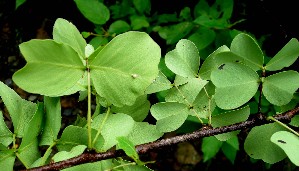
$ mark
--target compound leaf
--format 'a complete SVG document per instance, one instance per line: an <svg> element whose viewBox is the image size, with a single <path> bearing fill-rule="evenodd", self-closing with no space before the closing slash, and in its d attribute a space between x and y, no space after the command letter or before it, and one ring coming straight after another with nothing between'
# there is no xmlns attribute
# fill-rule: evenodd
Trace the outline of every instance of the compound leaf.
<svg viewBox="0 0 299 171"><path fill-rule="evenodd" d="M82 77L85 71L85 68L77 52L71 47L69 45L58 43L52 40L31 40L21 44L19 49L26 59L27 63L23 68L19 70L13 75L13 79L17 85L26 91L31 93L35 93L48 96L57 96L63 93L68 90L76 84L78 80Z"/></svg>
<svg viewBox="0 0 299 171"><path fill-rule="evenodd" d="M91 79L96 90L99 95L107 99L107 101L116 106L131 105L135 102L136 98L143 94L148 86L151 84L158 74L158 65L160 60L161 52L160 48L151 38L148 34L142 32L130 31L117 36L102 49L90 64Z"/></svg>

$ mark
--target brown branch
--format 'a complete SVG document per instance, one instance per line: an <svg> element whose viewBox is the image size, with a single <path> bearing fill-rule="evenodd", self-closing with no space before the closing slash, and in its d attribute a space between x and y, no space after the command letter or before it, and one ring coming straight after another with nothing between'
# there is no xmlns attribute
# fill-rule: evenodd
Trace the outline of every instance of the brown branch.
<svg viewBox="0 0 299 171"><path fill-rule="evenodd" d="M256 114L253 118L249 119L246 121L227 126L219 127L217 128L205 127L199 130L186 134L164 139L149 143L136 146L136 151L140 154L145 154L152 150L157 149L176 144L183 142L195 140L201 138L210 136L247 128L251 128L257 126L269 123L272 121L267 120L264 115L260 114ZM59 170L64 169L70 167L81 164L94 162L112 158L121 157L125 156L125 153L121 150L117 150L113 151L109 151L104 153L84 153L76 157L66 160L55 163L53 163L43 166L29 169L26 171L38 171ZM295 114L299 112L299 107L298 107L282 114L275 115L274 118L282 122L287 123L291 121L291 118L295 116Z"/></svg>

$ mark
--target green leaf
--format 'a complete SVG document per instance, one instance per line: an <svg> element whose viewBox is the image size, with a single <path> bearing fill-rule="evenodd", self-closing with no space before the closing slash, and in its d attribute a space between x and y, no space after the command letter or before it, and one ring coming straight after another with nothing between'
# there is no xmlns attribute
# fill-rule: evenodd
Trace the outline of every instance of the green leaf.
<svg viewBox="0 0 299 171"><path fill-rule="evenodd" d="M125 114L119 113L117 114L109 115L101 130L101 135L103 136L104 140L104 144L101 148L101 151L106 151L112 147L117 144L117 137L126 136L132 131L134 124L134 120L129 116ZM96 130L99 130L104 118L104 117L103 113L94 118L91 127Z"/></svg>
<svg viewBox="0 0 299 171"><path fill-rule="evenodd" d="M27 1L25 0L16 0L16 3L15 10L24 3ZM2 167L1 166L1 168L2 168Z"/></svg>
<svg viewBox="0 0 299 171"><path fill-rule="evenodd" d="M202 146L201 146L203 154L203 162L205 162L211 159L216 156L216 155L220 149L222 145L223 142L218 140L213 136L209 137L207 137L203 138L202 142Z"/></svg>
<svg viewBox="0 0 299 171"><path fill-rule="evenodd" d="M275 71L283 69L284 67L288 67L294 63L297 59L299 55L299 43L297 39L293 38L274 56L267 64L266 63L265 69L271 71Z"/></svg>
<svg viewBox="0 0 299 171"><path fill-rule="evenodd" d="M50 145L55 141L57 140L57 136L60 130L61 124L61 109L60 98L58 97L50 97L44 96L45 115L45 119L44 123L45 125L43 129L43 133L42 133L40 141L40 145Z"/></svg>
<svg viewBox="0 0 299 171"><path fill-rule="evenodd" d="M169 102L177 102L185 104L189 106L190 105L192 105L195 99L198 94L208 82L209 81L199 79L197 78L188 78L187 81L189 81L185 84L178 87L173 87L169 92L165 98L166 101Z"/></svg>
<svg viewBox="0 0 299 171"><path fill-rule="evenodd" d="M246 106L240 109L234 110L220 114L217 115L212 117L212 125L214 128L219 127L226 126L247 120L250 114L250 110L249 106ZM222 133L224 134L215 135L216 138L221 141L226 141L231 138L235 137L240 131L232 131L234 132Z"/></svg>
<svg viewBox="0 0 299 171"><path fill-rule="evenodd" d="M167 90L173 87L173 85L171 83L164 74L160 71L159 72L157 78L148 86L145 92L146 94L150 94L165 90Z"/></svg>
<svg viewBox="0 0 299 171"><path fill-rule="evenodd" d="M11 117L14 128L14 134L16 134L16 136L20 138L24 136L24 132L27 128L30 121L33 117L37 109L37 105L29 101L27 101L23 99L12 89L7 86L2 82L0 82L0 96L6 107Z"/></svg>
<svg viewBox="0 0 299 171"><path fill-rule="evenodd" d="M16 155L15 157L14 150L7 150L5 151L0 151L0 168L4 171L12 171L14 170L14 166Z"/></svg>
<svg viewBox="0 0 299 171"><path fill-rule="evenodd" d="M189 107L184 104L175 102L162 102L152 105L152 106L150 110L153 117L157 120L156 124L157 128L160 132L170 132L175 130L179 128L185 121L190 113Z"/></svg>
<svg viewBox="0 0 299 171"><path fill-rule="evenodd" d="M134 159L134 161L138 163L140 162L143 163L139 160L139 156L137 152L133 143L134 142L131 142L128 138L124 137L118 137L117 139L118 143L117 145L117 149L123 149L127 156L128 156Z"/></svg>
<svg viewBox="0 0 299 171"><path fill-rule="evenodd" d="M35 93L44 95L49 96L56 96L61 94L73 87L83 75L85 71L85 68L77 52L72 48L68 45L58 43L52 40L31 40L21 44L19 49L26 59L27 63L23 68L19 70L13 75L13 79L16 84L26 91L31 93Z"/></svg>
<svg viewBox="0 0 299 171"><path fill-rule="evenodd" d="M250 100L255 94L259 86L258 81L259 81L259 77L255 71L248 67L244 65L235 63L226 63L219 66L216 70L212 71L211 75L211 79L213 83L216 87L215 94L215 99L217 106L223 109L233 109L241 106ZM246 86L246 91L243 90Z"/></svg>
<svg viewBox="0 0 299 171"><path fill-rule="evenodd" d="M70 22L64 19L60 18L58 18L55 22L53 30L53 39L57 42L67 44L71 46L79 55L82 61L86 60L85 59L85 52L86 42L76 27Z"/></svg>
<svg viewBox="0 0 299 171"><path fill-rule="evenodd" d="M206 118L206 119L211 115L214 110L216 106L214 97L215 87L211 82L208 82L202 90L201 88L201 90L196 97L193 103L193 109L195 110L196 116L202 118Z"/></svg>
<svg viewBox="0 0 299 171"><path fill-rule="evenodd" d="M215 40L216 36L216 34L214 30L204 27L199 27L196 32L194 32L190 37L189 35L188 40L192 41L196 46L198 50L201 50L205 48L209 45Z"/></svg>
<svg viewBox="0 0 299 171"><path fill-rule="evenodd" d="M145 95L141 95L143 96L138 97L133 105L129 106L118 107L112 106L111 111L115 113L122 113L126 114L130 116L136 121L138 122L139 120L140 122L142 121L147 117L150 107L150 103L147 99L147 96Z"/></svg>
<svg viewBox="0 0 299 171"><path fill-rule="evenodd" d="M87 146L88 144L88 132L86 128L82 128L77 126L69 125L71 126L68 126L64 129L60 138L57 143L57 147L59 151L71 151L73 147L80 145L84 145ZM98 138L98 139L96 142L94 147L101 147L103 143L103 139L102 138ZM95 137L96 133L96 131L94 130L92 130L92 137Z"/></svg>
<svg viewBox="0 0 299 171"><path fill-rule="evenodd" d="M186 39L182 39L176 44L176 48L173 50L167 53L165 57L165 62L167 67L176 74L177 74L184 77L189 77L193 78L197 76L199 67L199 63L200 59L198 51L194 43Z"/></svg>
<svg viewBox="0 0 299 171"><path fill-rule="evenodd" d="M145 13L149 14L151 9L151 1L149 0L133 0L133 3L138 12L142 14Z"/></svg>
<svg viewBox="0 0 299 171"><path fill-rule="evenodd" d="M299 166L299 137L294 134L291 133L286 131L281 131L274 133L271 137L271 142L272 142L277 145L283 150L291 161L297 166Z"/></svg>
<svg viewBox="0 0 299 171"><path fill-rule="evenodd" d="M299 127L299 115L297 115L292 118L290 123L289 124L296 127Z"/></svg>
<svg viewBox="0 0 299 171"><path fill-rule="evenodd" d="M91 0L87 2L84 0L74 0L77 6L80 11L87 19L95 24L100 24L100 25L104 24L108 21L110 17L110 13L108 8L102 3L97 0Z"/></svg>
<svg viewBox="0 0 299 171"><path fill-rule="evenodd" d="M173 44L177 43L180 39L184 38L192 29L193 28L193 24L190 22L181 22L179 23L174 25L162 27L158 30L158 34L159 34L161 38L165 39L167 44Z"/></svg>
<svg viewBox="0 0 299 171"><path fill-rule="evenodd" d="M44 107L43 103L38 103L38 109L31 121L29 123L27 129L24 133L24 137L23 138L20 146L18 149L17 153L18 153L17 157L21 160L23 164L27 167L31 166L35 161L41 157L41 153L39 147L38 135L40 134L44 111L43 112Z"/></svg>
<svg viewBox="0 0 299 171"><path fill-rule="evenodd" d="M286 155L282 149L270 141L271 136L276 132L286 130L282 126L276 123L271 123L266 125L258 126L254 127L249 133L245 141L244 146L246 153L251 157L255 159L261 159L265 162L272 164L273 164L282 160L286 157Z"/></svg>
<svg viewBox="0 0 299 171"><path fill-rule="evenodd" d="M216 59L217 54L221 53L222 52L228 52L229 50L230 49L226 46L225 45L221 46L209 55L203 63L201 67L200 66L199 74L200 78L207 80L211 80L210 79L211 72L224 62L229 62L227 61L220 60L223 58L221 57L217 57ZM230 57L229 59L231 59Z"/></svg>
<svg viewBox="0 0 299 171"><path fill-rule="evenodd" d="M143 94L146 89L158 75L158 65L160 60L161 52L160 48L151 38L148 34L141 32L130 31L117 36L103 48L90 64L91 79L98 94L107 99L111 103L116 106L131 105L135 102L136 98Z"/></svg>
<svg viewBox="0 0 299 171"><path fill-rule="evenodd" d="M83 153L87 147L88 146L83 145L79 145L74 147L69 151L61 151L55 154L52 158L53 161L56 162L57 162L69 159L77 156Z"/></svg>
<svg viewBox="0 0 299 171"><path fill-rule="evenodd" d="M127 137L128 137L128 139L134 143L134 145L144 144L147 143L152 142L158 139L163 136L163 133L159 132L156 127L156 125L152 125L146 122L135 122L134 126L132 130Z"/></svg>
<svg viewBox="0 0 299 171"><path fill-rule="evenodd" d="M275 105L280 106L284 105L290 102L293 97L294 92L299 88L299 73L295 71L284 71L279 73L278 73L265 78L263 84L263 93L267 100L271 103Z"/></svg>
<svg viewBox="0 0 299 171"><path fill-rule="evenodd" d="M263 69L264 57L263 53L258 44L252 37L247 34L243 33L240 33L234 38L231 44L231 48L230 46L231 52L232 52L238 55L243 58L244 58L244 64L247 65L255 71Z"/></svg>
<svg viewBox="0 0 299 171"><path fill-rule="evenodd" d="M122 20L116 20L118 21L114 21L109 27L108 32L111 34L115 33L116 34L124 33L125 32L130 30L131 29L130 25L126 22Z"/></svg>
<svg viewBox="0 0 299 171"><path fill-rule="evenodd" d="M140 29L149 27L150 25L148 19L144 16L134 15L130 17L131 24L132 30L140 30Z"/></svg>
<svg viewBox="0 0 299 171"><path fill-rule="evenodd" d="M233 165L235 160L235 159L237 155L237 153L239 149L239 144L238 137L236 136L223 143L223 146L222 144L221 149L224 154L229 160Z"/></svg>
<svg viewBox="0 0 299 171"><path fill-rule="evenodd" d="M2 144L6 147L12 143L13 139L13 134L8 128L4 120L3 115L1 109L0 112L0 144Z"/></svg>

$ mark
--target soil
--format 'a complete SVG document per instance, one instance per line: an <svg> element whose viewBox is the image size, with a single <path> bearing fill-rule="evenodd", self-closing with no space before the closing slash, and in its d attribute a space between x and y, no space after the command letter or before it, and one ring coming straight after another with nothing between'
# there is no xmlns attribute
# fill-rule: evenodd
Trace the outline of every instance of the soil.
<svg viewBox="0 0 299 171"><path fill-rule="evenodd" d="M17 87L11 79L14 72L21 68L25 65L25 61L19 51L18 46L21 43L35 38L39 39L52 38L52 29L55 21L58 17L66 19L72 22L81 31L92 31L94 27L78 10L73 0L28 0L15 11L15 0L0 0L0 80L12 88L23 98L34 102L42 100L42 97L37 95L28 93ZM264 35L268 35L264 41L263 49L268 56L273 56L292 38L299 38L299 27L297 23L297 11L296 0L288 1L252 0L240 0L236 2L232 20L237 20L244 17L246 21L235 26L236 29L247 31L254 34L258 38ZM229 162L221 152L212 160L206 163L200 162L202 158L201 152L195 149L200 149L200 142L191 142L185 144L167 148L150 154L151 158L158 161L153 165L149 165L155 170L180 170L184 171L197 170L223 170L224 167L228 170L262 170L265 168L262 161L252 165L245 153L240 153L234 165ZM62 113L64 126L74 121L77 115L84 115L86 110L86 106L78 101L78 93L70 96L61 97ZM164 0L164 4L157 0L152 0L152 11L162 11L169 13L180 10L183 5L195 6L197 0L186 1L174 0ZM186 151L197 158L191 159L179 152ZM271 167L275 170L283 170L285 166L278 164ZM8 112L4 112L7 123L11 129ZM290 68L298 71L298 62ZM4 104L0 101L0 109L4 111ZM107 3L112 3L116 0L106 0ZM161 48L166 44L160 44ZM164 43L160 40L155 41Z"/></svg>

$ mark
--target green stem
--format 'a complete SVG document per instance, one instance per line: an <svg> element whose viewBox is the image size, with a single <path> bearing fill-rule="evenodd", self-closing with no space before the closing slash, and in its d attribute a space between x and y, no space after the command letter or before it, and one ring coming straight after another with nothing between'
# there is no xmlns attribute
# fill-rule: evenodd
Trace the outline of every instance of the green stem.
<svg viewBox="0 0 299 171"><path fill-rule="evenodd" d="M270 116L266 119L271 120L272 120L276 122L290 131L296 135L299 136L299 133L295 131L289 127L285 124L283 123L271 116Z"/></svg>
<svg viewBox="0 0 299 171"><path fill-rule="evenodd" d="M93 145L94 145L96 141L98 138L98 137L100 134L104 125L107 120L108 117L110 113L110 107L108 107L107 112L103 115L105 115L103 121L102 121L100 126L95 137L93 141Z"/></svg>
<svg viewBox="0 0 299 171"><path fill-rule="evenodd" d="M51 151L52 153L52 149L56 144L56 142L53 142L47 149L43 156L41 160L42 160L41 164L44 165L45 165L47 158L47 156L50 156Z"/></svg>
<svg viewBox="0 0 299 171"><path fill-rule="evenodd" d="M136 163L134 162L130 163L128 163L116 166L110 169L104 170L107 171L111 171L116 169L119 168L132 165L136 165Z"/></svg>
<svg viewBox="0 0 299 171"><path fill-rule="evenodd" d="M86 60L87 71L88 87L88 105L87 118L88 140L88 149L92 149L93 148L92 144L91 131L91 88L90 73L90 69L88 65L88 60Z"/></svg>
<svg viewBox="0 0 299 171"><path fill-rule="evenodd" d="M16 156L21 162L25 167L26 169L30 169L29 168L28 164L25 163L20 156L18 152L15 153Z"/></svg>

